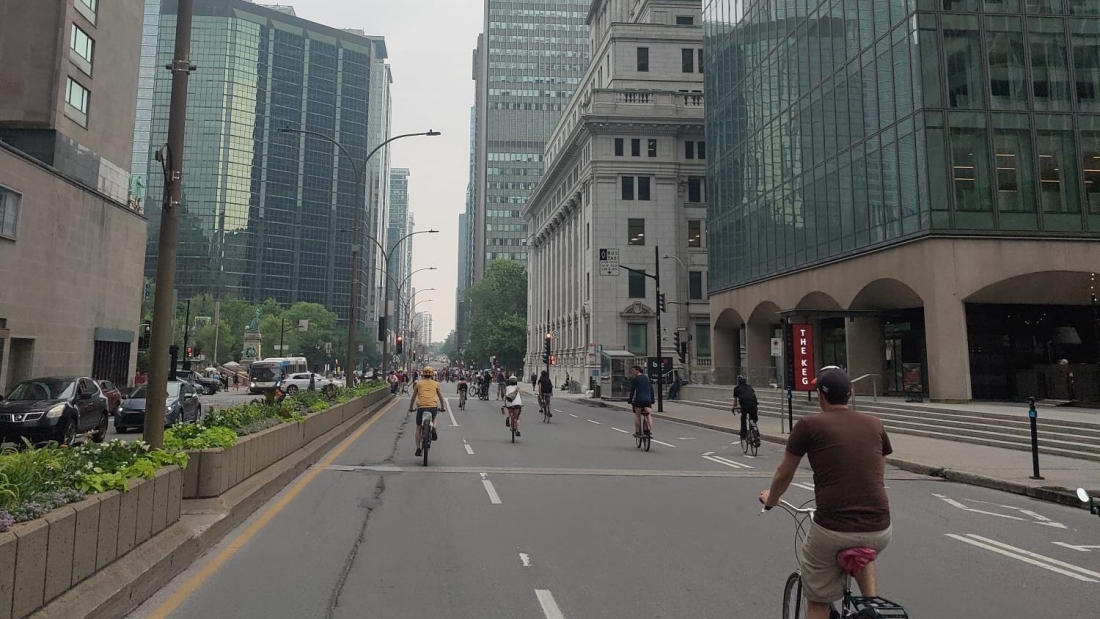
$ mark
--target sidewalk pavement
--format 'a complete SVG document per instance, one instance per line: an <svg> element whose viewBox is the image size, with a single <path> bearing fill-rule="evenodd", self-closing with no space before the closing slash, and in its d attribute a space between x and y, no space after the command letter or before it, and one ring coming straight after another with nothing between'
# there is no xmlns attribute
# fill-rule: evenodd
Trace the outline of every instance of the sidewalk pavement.
<svg viewBox="0 0 1100 619"><path fill-rule="evenodd" d="M889 436L895 453L886 462L901 469L966 484L979 486L1076 507L1084 507L1076 497L1075 490L1082 486L1095 496L1100 495L1100 465L1091 461L1045 455L1040 455L1040 468L1045 480L1031 480L1032 466L1031 454L1027 452L894 433ZM673 401L665 401L663 413L654 413L655 417L734 434L739 434L740 419L730 412ZM762 415L758 424L764 441L786 444L786 420ZM580 402L631 411L626 402L609 402L568 395L564 397Z"/></svg>

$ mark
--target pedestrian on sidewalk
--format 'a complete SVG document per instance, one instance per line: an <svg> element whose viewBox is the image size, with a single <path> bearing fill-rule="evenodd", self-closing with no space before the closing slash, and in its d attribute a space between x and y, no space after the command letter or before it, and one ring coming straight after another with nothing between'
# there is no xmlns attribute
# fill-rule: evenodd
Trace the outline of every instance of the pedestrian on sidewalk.
<svg viewBox="0 0 1100 619"><path fill-rule="evenodd" d="M744 441L748 436L746 417L750 418L754 423L758 423L758 399L752 386L747 383L747 378L743 375L737 377L737 385L734 391L734 397L733 406L730 410L735 414L740 413L740 438Z"/></svg>
<svg viewBox="0 0 1100 619"><path fill-rule="evenodd" d="M813 472L816 513L802 547L801 565L804 597L808 600L806 619L829 619L829 605L843 598L846 574L836 559L839 551L855 548L870 548L880 553L890 544L892 533L889 503L884 483L885 457L893 453L890 442L880 418L853 410L848 404L852 393L852 381L844 370L833 366L821 370L812 384L819 394L820 414L806 415L791 429L784 455L773 478L770 489L760 493L759 500L767 511L774 508L790 485L803 457L808 455ZM876 569L873 560L855 575L862 597L877 597Z"/></svg>
<svg viewBox="0 0 1100 619"><path fill-rule="evenodd" d="M240 376L239 374L235 372L233 377L234 389L234 391L239 390L240 384Z"/></svg>

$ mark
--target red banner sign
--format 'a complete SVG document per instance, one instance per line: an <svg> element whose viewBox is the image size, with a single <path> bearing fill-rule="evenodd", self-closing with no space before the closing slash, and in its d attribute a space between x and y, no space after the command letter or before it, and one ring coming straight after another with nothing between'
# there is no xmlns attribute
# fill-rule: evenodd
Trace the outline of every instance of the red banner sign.
<svg viewBox="0 0 1100 619"><path fill-rule="evenodd" d="M815 376L814 336L812 324L792 324L794 377L794 389L800 391L813 391L812 382Z"/></svg>

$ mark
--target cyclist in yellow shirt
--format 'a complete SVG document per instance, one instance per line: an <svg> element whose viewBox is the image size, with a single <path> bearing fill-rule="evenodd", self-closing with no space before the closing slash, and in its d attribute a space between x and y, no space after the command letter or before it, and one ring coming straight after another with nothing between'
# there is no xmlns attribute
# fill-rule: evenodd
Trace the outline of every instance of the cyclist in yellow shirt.
<svg viewBox="0 0 1100 619"><path fill-rule="evenodd" d="M422 370L419 380L412 387L409 412L416 411L416 456L421 456L422 422L423 414L428 413L432 414L432 441L437 440L438 436L435 427L435 421L439 412L446 412L446 405L439 383L434 380L434 368L427 366Z"/></svg>

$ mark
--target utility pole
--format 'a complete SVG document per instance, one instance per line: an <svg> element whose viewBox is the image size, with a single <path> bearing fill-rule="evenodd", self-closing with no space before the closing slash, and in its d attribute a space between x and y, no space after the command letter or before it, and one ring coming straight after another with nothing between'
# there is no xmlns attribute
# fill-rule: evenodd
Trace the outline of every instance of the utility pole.
<svg viewBox="0 0 1100 619"><path fill-rule="evenodd" d="M183 337L183 343L184 355L183 368L185 372L190 371L191 367L190 354L188 354L189 346L190 318L190 311L191 301L189 298L186 302L185 323Z"/></svg>
<svg viewBox="0 0 1100 619"><path fill-rule="evenodd" d="M552 342L551 319L551 310L547 309L547 314L546 356L546 368L547 374L549 377L551 366L550 360L551 356Z"/></svg>
<svg viewBox="0 0 1100 619"><path fill-rule="evenodd" d="M656 318L656 347L658 371L657 388L657 396L658 412L663 413L663 401L664 369L662 351L662 337L663 337L661 316L662 310L660 280L660 270L661 260L659 251L659 247L655 246L655 272L654 276L656 292L657 305Z"/></svg>
<svg viewBox="0 0 1100 619"><path fill-rule="evenodd" d="M178 0L173 62L167 67L172 73L172 85L167 148L157 155L165 170L164 202L162 207L157 259L157 284L150 347L150 370L144 439L152 448L161 448L163 444L169 370L169 348L172 338L173 294L176 269L179 226L179 209L181 202L189 74L195 68L191 63L191 39L193 8L193 0Z"/></svg>

